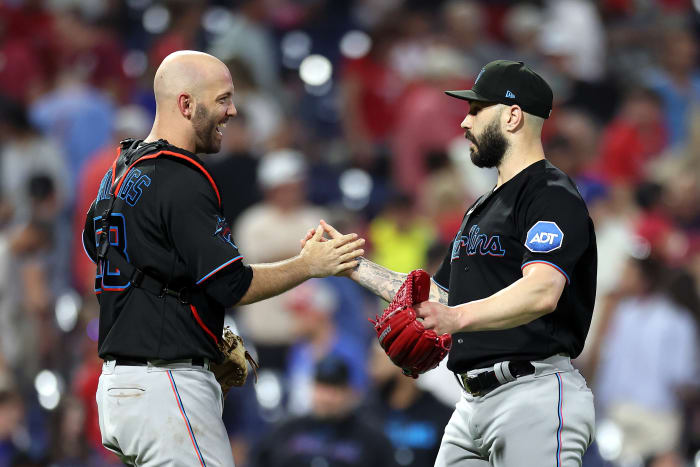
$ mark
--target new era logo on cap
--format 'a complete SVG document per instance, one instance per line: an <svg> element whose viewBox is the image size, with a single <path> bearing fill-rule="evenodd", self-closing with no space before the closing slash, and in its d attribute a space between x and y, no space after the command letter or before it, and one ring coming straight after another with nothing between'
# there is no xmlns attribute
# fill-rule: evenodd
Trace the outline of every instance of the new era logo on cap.
<svg viewBox="0 0 700 467"><path fill-rule="evenodd" d="M505 95L506 98L510 98L515 99L515 97L516 97L512 91L508 90L507 91Z"/></svg>

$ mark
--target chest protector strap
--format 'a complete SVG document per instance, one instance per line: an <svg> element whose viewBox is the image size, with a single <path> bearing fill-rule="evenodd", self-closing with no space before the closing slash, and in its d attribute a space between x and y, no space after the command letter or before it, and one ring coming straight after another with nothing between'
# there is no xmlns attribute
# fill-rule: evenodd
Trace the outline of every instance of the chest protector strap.
<svg viewBox="0 0 700 467"><path fill-rule="evenodd" d="M119 154L112 167L112 181L110 189L110 197L106 209L102 212L100 222L101 232L98 238L97 256L98 262L106 260L118 268L121 275L130 278L130 284L152 293L160 298L169 295L176 298L183 304L189 304L194 285L177 289L170 289L168 284L145 272L128 261L121 251L110 247L109 234L109 222L121 185L129 171L138 163L144 160L151 159L162 156L173 157L187 161L206 176L211 184L221 205L220 195L217 187L210 175L199 162L184 154L166 149L169 145L164 139L142 145L140 140L128 139L121 142Z"/></svg>

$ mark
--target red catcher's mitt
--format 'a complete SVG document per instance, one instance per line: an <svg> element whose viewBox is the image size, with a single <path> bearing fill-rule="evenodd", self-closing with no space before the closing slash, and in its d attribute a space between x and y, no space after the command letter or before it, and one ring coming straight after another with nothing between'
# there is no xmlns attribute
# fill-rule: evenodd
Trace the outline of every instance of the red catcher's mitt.
<svg viewBox="0 0 700 467"><path fill-rule="evenodd" d="M413 305L428 300L430 289L430 277L424 270L414 270L408 276L382 315L374 320L369 319L374 325L380 344L392 361L398 366L402 368L405 375L417 378L419 374L424 373L438 366L439 362L445 357L451 348L452 340L451 335L445 334L438 336L434 330L426 330L421 322L417 318Z"/></svg>

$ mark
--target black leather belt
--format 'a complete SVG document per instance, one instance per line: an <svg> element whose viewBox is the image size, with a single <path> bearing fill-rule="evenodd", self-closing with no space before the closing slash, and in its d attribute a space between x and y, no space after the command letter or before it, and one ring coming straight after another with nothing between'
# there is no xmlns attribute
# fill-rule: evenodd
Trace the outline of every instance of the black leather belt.
<svg viewBox="0 0 700 467"><path fill-rule="evenodd" d="M467 373L457 374L458 378L461 382L464 389L472 395L482 395L498 387L503 384L513 381L519 377L529 375L535 372L534 366L528 361L511 361L509 362L503 362L495 364L493 370L485 371L470 377Z"/></svg>
<svg viewBox="0 0 700 467"><path fill-rule="evenodd" d="M152 359L140 358L134 357L124 358L116 357L115 359L116 365L129 366L147 366L149 361L155 361ZM191 359L191 366L197 366L204 367L204 358L200 357L196 357ZM161 362L164 364L173 363L184 363L187 359L169 362L165 361Z"/></svg>

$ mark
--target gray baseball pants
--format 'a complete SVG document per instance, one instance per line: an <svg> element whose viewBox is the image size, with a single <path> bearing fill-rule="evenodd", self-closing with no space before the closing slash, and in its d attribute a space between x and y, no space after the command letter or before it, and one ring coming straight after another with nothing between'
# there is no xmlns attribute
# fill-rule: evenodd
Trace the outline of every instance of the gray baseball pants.
<svg viewBox="0 0 700 467"><path fill-rule="evenodd" d="M557 355L540 361L533 361L535 373L502 385L481 396L474 396L464 391L446 428L434 467L568 467L581 466L584 453L593 440L595 420L592 394L583 377L573 367L568 356Z"/></svg>
<svg viewBox="0 0 700 467"><path fill-rule="evenodd" d="M174 363L162 365L134 366L115 365L115 360L104 362L96 395L100 427L103 445L118 455L125 464L140 466L212 466L233 467L234 463L229 440L222 419L223 404L220 386L210 370L187 363Z"/></svg>

